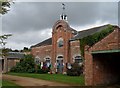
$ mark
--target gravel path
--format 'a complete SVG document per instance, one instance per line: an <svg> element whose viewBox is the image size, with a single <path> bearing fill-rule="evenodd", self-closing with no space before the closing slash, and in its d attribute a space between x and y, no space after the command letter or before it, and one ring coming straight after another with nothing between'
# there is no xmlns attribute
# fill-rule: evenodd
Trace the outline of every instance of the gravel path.
<svg viewBox="0 0 120 88"><path fill-rule="evenodd" d="M2 74L3 79L14 82L14 83L19 85L22 86L27 86L25 87L30 86L66 86L66 87L71 85L67 84L55 82L48 81L39 79L32 78L24 77L16 76L3 74L3 76Z"/></svg>

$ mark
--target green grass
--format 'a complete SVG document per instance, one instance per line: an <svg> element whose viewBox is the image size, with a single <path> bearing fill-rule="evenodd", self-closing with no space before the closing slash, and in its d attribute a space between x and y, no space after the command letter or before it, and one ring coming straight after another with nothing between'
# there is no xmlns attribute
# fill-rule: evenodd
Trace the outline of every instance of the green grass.
<svg viewBox="0 0 120 88"><path fill-rule="evenodd" d="M54 81L63 83L74 84L83 86L84 84L84 76L83 75L79 76L69 76L61 74L43 74L29 73L8 73L9 75L13 75L27 77L35 78L40 79Z"/></svg>
<svg viewBox="0 0 120 88"><path fill-rule="evenodd" d="M2 88L10 88L8 87L14 88L12 87L17 88L22 88L22 87L10 81L4 80L2 80Z"/></svg>

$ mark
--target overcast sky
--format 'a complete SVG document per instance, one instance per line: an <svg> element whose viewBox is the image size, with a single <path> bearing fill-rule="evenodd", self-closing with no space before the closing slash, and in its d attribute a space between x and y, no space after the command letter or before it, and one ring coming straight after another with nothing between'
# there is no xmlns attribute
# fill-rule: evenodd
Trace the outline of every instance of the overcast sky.
<svg viewBox="0 0 120 88"><path fill-rule="evenodd" d="M2 30L3 34L13 34L13 36L8 39L7 42L6 47L14 49L23 49L23 47L30 47L30 46L38 43L46 39L51 37L52 27L57 20L59 20L59 17L62 12L62 8L61 3L63 2L15 2L15 4L12 4L9 12L6 14L2 16ZM65 11L68 16L68 22L70 26L78 31L93 27L108 24L113 24L117 25L118 23L118 3L116 2L65 2L66 8L66 10Z"/></svg>

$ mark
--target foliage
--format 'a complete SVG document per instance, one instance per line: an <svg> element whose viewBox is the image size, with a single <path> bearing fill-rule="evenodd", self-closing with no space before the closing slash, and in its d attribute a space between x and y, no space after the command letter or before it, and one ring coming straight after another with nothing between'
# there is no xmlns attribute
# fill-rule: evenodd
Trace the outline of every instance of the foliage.
<svg viewBox="0 0 120 88"><path fill-rule="evenodd" d="M2 80L2 88L7 88L11 87L12 88L12 87L17 88L24 88L10 81L6 80Z"/></svg>
<svg viewBox="0 0 120 88"><path fill-rule="evenodd" d="M1 35L0 38L0 43L1 45L5 45L6 44L5 40L9 38L8 37L12 36L12 34L4 34L6 35Z"/></svg>
<svg viewBox="0 0 120 88"><path fill-rule="evenodd" d="M48 73L49 71L49 69L43 66L41 70L41 65L39 65L41 64L37 65L37 71L36 72L40 74Z"/></svg>
<svg viewBox="0 0 120 88"><path fill-rule="evenodd" d="M41 69L40 65L35 65L35 63L34 59L32 55L25 55L24 58L21 59L20 62L18 62L16 66L12 67L13 68L9 71L13 72L17 72L20 73L18 72L22 73L20 72L27 73L36 73L34 72L42 74L44 73L48 73L49 71L49 69L48 68L44 68L44 65L42 69ZM34 67L37 66L37 68Z"/></svg>
<svg viewBox="0 0 120 88"><path fill-rule="evenodd" d="M22 51L21 49L21 52L30 52L32 50L27 47L24 47Z"/></svg>
<svg viewBox="0 0 120 88"><path fill-rule="evenodd" d="M3 49L0 49L2 51L2 55L1 53L0 56L7 56L8 54L8 52L13 51L11 49L7 48Z"/></svg>
<svg viewBox="0 0 120 88"><path fill-rule="evenodd" d="M77 76L69 76L61 74L43 74L29 73L8 73L9 75L13 75L25 77L37 78L38 79L46 80L58 82L71 84L80 85L80 86L84 85L85 79L84 81L84 76L83 75L79 76L75 77Z"/></svg>
<svg viewBox="0 0 120 88"><path fill-rule="evenodd" d="M5 14L9 11L8 8L10 8L11 3L10 2L12 1L8 0L0 0L0 14Z"/></svg>
<svg viewBox="0 0 120 88"><path fill-rule="evenodd" d="M73 62L72 67L71 69L67 69L67 75L72 76L80 76L83 72L83 66L80 66L79 63L74 63Z"/></svg>
<svg viewBox="0 0 120 88"><path fill-rule="evenodd" d="M17 65L11 69L11 72L26 72L31 73L35 72L35 64L34 59L32 55L25 55L24 58L21 59L19 63L17 63Z"/></svg>
<svg viewBox="0 0 120 88"><path fill-rule="evenodd" d="M113 32L114 27L112 25L108 25L108 27L99 32L95 33L92 35L90 35L81 39L80 40L80 45L81 55L84 56L84 49L85 45L93 46L94 44L101 40L105 37L112 32Z"/></svg>
<svg viewBox="0 0 120 88"><path fill-rule="evenodd" d="M10 49L6 48L5 50L5 44L6 44L5 40L9 38L7 37L13 36L11 34L7 34L5 35L1 35L0 38L0 45L3 47L0 49L2 52L1 54L0 52L0 56L3 56L1 57L6 56L7 56L8 51L10 51Z"/></svg>

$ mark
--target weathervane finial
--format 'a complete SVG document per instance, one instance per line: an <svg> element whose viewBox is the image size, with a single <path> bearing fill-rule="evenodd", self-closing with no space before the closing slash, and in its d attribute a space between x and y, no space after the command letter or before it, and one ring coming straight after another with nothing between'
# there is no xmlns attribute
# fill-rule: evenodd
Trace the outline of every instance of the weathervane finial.
<svg viewBox="0 0 120 88"><path fill-rule="evenodd" d="M60 20L68 21L67 20L67 15L65 13L65 5L66 4L62 3L62 7L63 11L61 16L60 14Z"/></svg>
<svg viewBox="0 0 120 88"><path fill-rule="evenodd" d="M62 3L63 8L61 9L65 10L65 5L66 4Z"/></svg>

